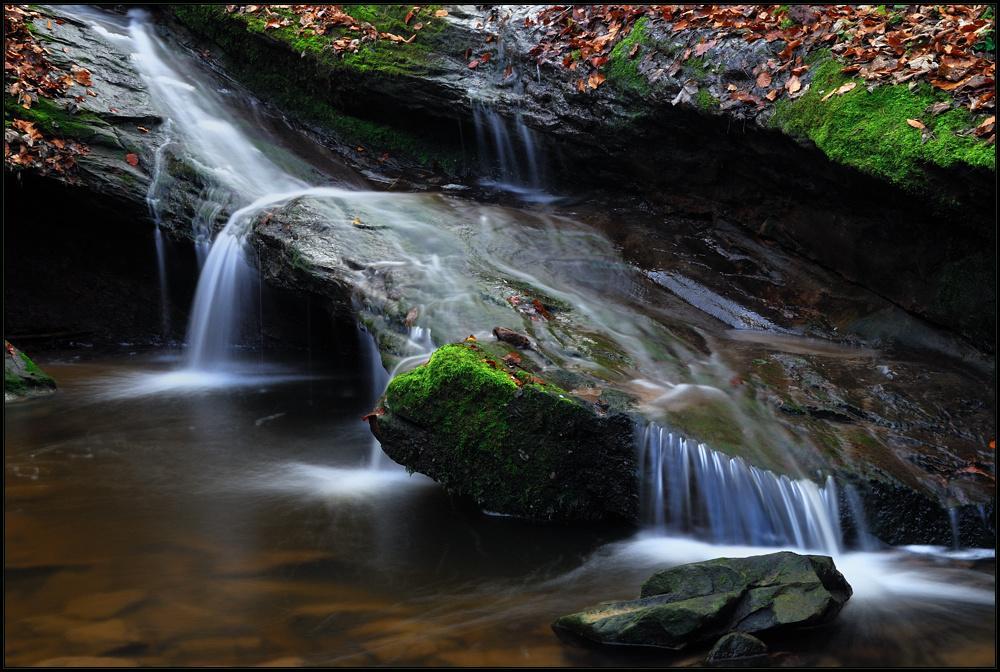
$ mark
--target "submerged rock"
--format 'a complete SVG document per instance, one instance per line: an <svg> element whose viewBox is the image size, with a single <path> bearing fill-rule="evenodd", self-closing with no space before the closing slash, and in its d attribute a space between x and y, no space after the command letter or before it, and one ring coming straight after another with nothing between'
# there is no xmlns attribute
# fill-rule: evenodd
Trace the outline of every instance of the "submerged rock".
<svg viewBox="0 0 1000 672"><path fill-rule="evenodd" d="M836 616L854 592L829 557L780 552L745 558L723 558L680 566L657 572L642 585L639 600L618 602L559 618L552 625L557 634L567 633L605 644L622 644L680 649L694 643L709 641L729 632L760 632L780 627L825 623Z"/></svg>
<svg viewBox="0 0 1000 672"><path fill-rule="evenodd" d="M5 341L5 374L4 385L5 401L54 392L56 388L55 380L40 370L24 353Z"/></svg>
<svg viewBox="0 0 1000 672"><path fill-rule="evenodd" d="M729 664L751 660L755 660L768 653L768 646L759 639L746 633L735 632L723 636L713 647L707 659L709 664L718 665Z"/></svg>
<svg viewBox="0 0 1000 672"><path fill-rule="evenodd" d="M538 520L576 522L638 518L638 484L632 420L624 413L605 412L525 370L509 371L488 346L469 341L440 347L425 365L392 379L369 422L386 455L410 470L426 474L455 494L470 497L486 511Z"/></svg>

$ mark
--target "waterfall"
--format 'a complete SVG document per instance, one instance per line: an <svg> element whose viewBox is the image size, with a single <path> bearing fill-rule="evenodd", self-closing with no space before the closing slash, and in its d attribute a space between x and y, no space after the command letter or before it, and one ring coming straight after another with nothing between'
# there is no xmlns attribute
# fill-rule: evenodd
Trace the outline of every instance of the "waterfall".
<svg viewBox="0 0 1000 672"><path fill-rule="evenodd" d="M513 133L509 130L507 121L495 111L480 104L473 104L473 110L480 167L485 178L482 183L491 186L497 186L507 191L524 194L540 193L545 185L544 157L532 132L519 116L515 119Z"/></svg>
<svg viewBox="0 0 1000 672"><path fill-rule="evenodd" d="M842 543L836 488L832 478L828 478L823 488L808 480L796 480L748 465L738 457L731 457L682 438L655 424L650 424L645 431L642 454L644 520L655 532L691 535L714 543L756 546L790 546L803 550L838 553Z"/></svg>

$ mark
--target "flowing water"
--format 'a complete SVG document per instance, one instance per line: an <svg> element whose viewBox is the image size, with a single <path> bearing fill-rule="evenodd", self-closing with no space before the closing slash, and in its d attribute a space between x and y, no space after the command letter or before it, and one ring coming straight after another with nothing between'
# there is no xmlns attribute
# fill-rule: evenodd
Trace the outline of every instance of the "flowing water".
<svg viewBox="0 0 1000 672"><path fill-rule="evenodd" d="M48 664L237 665L691 665L704 660L703 648L686 653L588 650L558 641L548 627L553 618L610 600L632 598L645 577L664 566L788 547L832 554L856 593L834 625L778 642L777 665L993 665L995 661L993 553L933 548L856 552L841 549L832 480L822 487L759 470L649 425L643 443L649 523L640 534L609 528L552 528L459 508L430 480L383 464L362 421L388 379L368 334L358 332L341 355L324 359L245 348L261 312L254 309L259 280L246 242L253 216L288 203L307 203L336 228L353 220L378 223L385 253L362 272L371 283L388 268L418 302L419 319L395 373L420 364L434 345L489 331L510 295L541 292L574 322L628 364L618 369L642 395L649 416L707 399L726 403L729 370L665 330L645 301L641 277L619 259L608 239L566 216L473 203L439 195L380 195L312 180L310 170L234 113L188 58L159 40L145 15L136 13L127 25L89 15L108 38L132 54L186 156L215 181L203 193L195 228L231 213L204 259L185 349L50 354L37 362L60 382L59 394L5 407L5 663L12 665ZM527 127L511 133L484 108L476 113L484 154L498 157L497 181L537 195L545 172ZM584 343L542 322L532 336L569 367L593 367ZM679 275L650 278L691 303L699 289ZM715 311L732 314L729 304L701 300ZM491 288L489 277L507 278L507 285Z"/></svg>

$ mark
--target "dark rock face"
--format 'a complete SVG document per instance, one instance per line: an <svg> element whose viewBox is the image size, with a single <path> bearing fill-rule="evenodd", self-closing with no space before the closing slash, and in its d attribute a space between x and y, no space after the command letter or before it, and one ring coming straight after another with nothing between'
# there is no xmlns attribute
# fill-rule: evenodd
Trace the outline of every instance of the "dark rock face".
<svg viewBox="0 0 1000 672"><path fill-rule="evenodd" d="M708 641L730 632L761 632L780 627L826 623L837 615L852 594L852 589L829 557L781 552L746 558L724 558L676 567L656 573L642 585L639 600L620 602L563 617L552 623L556 633L566 632L605 644L623 644L680 649L692 643Z"/></svg>
<svg viewBox="0 0 1000 672"><path fill-rule="evenodd" d="M537 520L565 522L590 522L608 519L638 520L638 484L632 420L625 414L609 414L524 371L505 370L498 355L471 341L438 348L426 365L394 378L369 422L386 455L411 470L421 472L440 482L453 494L470 497L485 510Z"/></svg>

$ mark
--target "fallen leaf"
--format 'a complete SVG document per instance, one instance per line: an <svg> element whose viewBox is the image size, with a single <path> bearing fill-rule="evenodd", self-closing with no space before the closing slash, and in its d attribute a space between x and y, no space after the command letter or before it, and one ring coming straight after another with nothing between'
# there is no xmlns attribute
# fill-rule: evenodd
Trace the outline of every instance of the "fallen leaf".
<svg viewBox="0 0 1000 672"><path fill-rule="evenodd" d="M491 56L490 52L486 52L482 55L481 60L481 62L485 64L485 63L489 62Z"/></svg>
<svg viewBox="0 0 1000 672"><path fill-rule="evenodd" d="M473 60L475 61L470 62L467 67L470 69L474 69L478 67L481 61L477 60Z"/></svg>
<svg viewBox="0 0 1000 672"><path fill-rule="evenodd" d="M907 119L907 123L911 126L918 129L924 129L925 125L919 121L914 119Z"/></svg>
<svg viewBox="0 0 1000 672"><path fill-rule="evenodd" d="M405 319L405 325L410 328L417 319L419 315L419 308L412 308L408 313Z"/></svg>
<svg viewBox="0 0 1000 672"><path fill-rule="evenodd" d="M108 108L111 113L116 113L119 111L115 108Z"/></svg>
<svg viewBox="0 0 1000 672"><path fill-rule="evenodd" d="M856 82L848 82L843 85L837 89L829 93L820 100L825 101L831 97L835 95L842 95L847 92L855 88L857 84Z"/></svg>
<svg viewBox="0 0 1000 672"><path fill-rule="evenodd" d="M465 52L465 59L468 61L471 57L472 50L470 46Z"/></svg>
<svg viewBox="0 0 1000 672"><path fill-rule="evenodd" d="M440 18L448 15L450 13L446 10L442 9L435 11L434 16Z"/></svg>
<svg viewBox="0 0 1000 672"><path fill-rule="evenodd" d="M126 154L126 160L130 165L135 166L139 163L139 159L137 155L133 153Z"/></svg>
<svg viewBox="0 0 1000 672"><path fill-rule="evenodd" d="M503 80L511 76L513 72L513 68L512 65L508 65L503 76Z"/></svg>
<svg viewBox="0 0 1000 672"><path fill-rule="evenodd" d="M504 355L501 359L507 366L511 367L516 366L520 367L522 362L521 356L515 352Z"/></svg>
<svg viewBox="0 0 1000 672"><path fill-rule="evenodd" d="M765 89L769 88L772 82L772 78L770 74L766 72L762 72L757 79L757 86Z"/></svg>
<svg viewBox="0 0 1000 672"><path fill-rule="evenodd" d="M374 420L383 415L384 415L385 411L383 408L380 408L366 415L361 418L362 421L369 421Z"/></svg>
<svg viewBox="0 0 1000 672"><path fill-rule="evenodd" d="M606 77L599 73L595 73L588 78L588 86L595 89L602 83L606 81ZM536 302L537 305L537 299Z"/></svg>
<svg viewBox="0 0 1000 672"><path fill-rule="evenodd" d="M357 149L358 152L362 152L366 150L361 146L358 146Z"/></svg>
<svg viewBox="0 0 1000 672"><path fill-rule="evenodd" d="M551 319L551 315L549 313L541 303L538 299L535 299L533 304L538 311L540 313L547 319Z"/></svg>
<svg viewBox="0 0 1000 672"><path fill-rule="evenodd" d="M785 87L790 93L794 93L801 88L801 83L798 78L798 77L793 75L790 79L786 82Z"/></svg>
<svg viewBox="0 0 1000 672"><path fill-rule="evenodd" d="M765 97L770 100L773 101L775 100L778 94L778 90L777 89L773 89L767 93Z"/></svg>
<svg viewBox="0 0 1000 672"><path fill-rule="evenodd" d="M405 25L408 25L413 16L414 12L412 11L413 10L409 11L405 17L404 22Z"/></svg>
<svg viewBox="0 0 1000 672"><path fill-rule="evenodd" d="M637 51L638 51L639 45L637 42L632 48L629 53L629 57L632 58L636 55Z"/></svg>
<svg viewBox="0 0 1000 672"><path fill-rule="evenodd" d="M137 126L138 130L149 133L149 129L146 128L141 126Z"/></svg>

